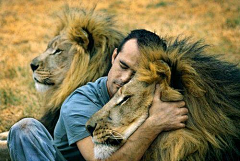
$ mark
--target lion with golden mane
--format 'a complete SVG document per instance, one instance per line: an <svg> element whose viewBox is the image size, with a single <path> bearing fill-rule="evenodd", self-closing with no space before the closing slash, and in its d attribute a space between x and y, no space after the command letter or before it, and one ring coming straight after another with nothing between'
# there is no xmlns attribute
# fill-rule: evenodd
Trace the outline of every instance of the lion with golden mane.
<svg viewBox="0 0 240 161"><path fill-rule="evenodd" d="M60 20L55 36L49 43L45 52L33 59L31 63L31 68L33 72L33 78L35 82L35 86L38 91L43 92L44 98L44 113L40 120L52 135L60 113L60 109L61 105L68 95L77 88L91 81L94 81L98 78L107 74L111 65L111 56L114 49L119 45L123 38L123 35L115 23L113 17L96 11L94 8L87 10L80 6L77 8L72 8L66 6ZM0 133L0 154L4 160L10 159L7 147L7 138L8 132Z"/></svg>
<svg viewBox="0 0 240 161"><path fill-rule="evenodd" d="M205 161L240 160L240 71L237 66L220 60L213 56L208 56L205 52L206 45L203 45L200 41L193 43L189 42L189 39L170 41L165 52L161 46L147 47L140 47L142 58L138 69L135 75L129 83L125 84L105 106L91 117L86 125L87 128L91 127L93 134L94 149L96 158L101 159L107 158L124 144L128 138L144 121L148 116L149 108L152 102L156 84L160 85L162 101L173 101L184 100L189 111L189 117L185 128L173 131L163 132L157 137L145 153L141 160L152 161L152 160L175 161L183 160L194 161Z"/></svg>
<svg viewBox="0 0 240 161"><path fill-rule="evenodd" d="M67 7L64 12L64 14L60 17L61 22L57 29L57 34L49 43L46 51L32 60L31 65L33 73L33 77L35 84L37 90L45 92L45 112L43 116L40 120L46 127L51 134L52 134L57 121L59 117L60 109L61 105L68 95L80 86L85 85L87 82L94 81L98 78L107 74L111 64L111 55L113 51L120 43L123 38L123 35L114 23L112 15L111 17L103 13L97 12L92 9L88 11L84 9L71 8Z"/></svg>

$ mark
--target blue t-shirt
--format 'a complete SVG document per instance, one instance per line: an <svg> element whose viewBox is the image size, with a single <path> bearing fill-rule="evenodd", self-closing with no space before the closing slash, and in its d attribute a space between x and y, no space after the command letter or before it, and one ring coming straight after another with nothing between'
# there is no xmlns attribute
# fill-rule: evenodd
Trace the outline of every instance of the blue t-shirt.
<svg viewBox="0 0 240 161"><path fill-rule="evenodd" d="M91 135L86 131L85 125L89 118L95 113L103 107L110 99L108 93L106 84L107 80L107 77L102 77L97 80L86 85L78 88L66 99L62 105L59 119L56 125L54 132L54 143L58 148L67 160L79 160L83 159L83 158L78 149L76 142Z"/></svg>

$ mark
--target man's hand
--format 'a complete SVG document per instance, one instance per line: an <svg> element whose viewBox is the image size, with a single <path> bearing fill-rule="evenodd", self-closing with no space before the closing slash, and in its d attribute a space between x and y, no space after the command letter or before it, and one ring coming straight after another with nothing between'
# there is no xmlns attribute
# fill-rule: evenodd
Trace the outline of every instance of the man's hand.
<svg viewBox="0 0 240 161"><path fill-rule="evenodd" d="M188 119L187 112L188 114L188 110L185 106L185 102L184 101L174 102L165 102L161 101L160 96L160 89L159 85L156 85L156 88L152 106L150 107L149 114L149 118L146 120L152 127L160 132L163 130L163 131L167 131L181 128L185 127L185 123L184 122Z"/></svg>

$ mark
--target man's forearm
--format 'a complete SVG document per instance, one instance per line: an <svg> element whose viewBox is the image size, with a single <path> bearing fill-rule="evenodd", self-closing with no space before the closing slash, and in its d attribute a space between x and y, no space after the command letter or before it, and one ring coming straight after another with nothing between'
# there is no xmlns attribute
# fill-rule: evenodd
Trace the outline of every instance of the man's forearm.
<svg viewBox="0 0 240 161"><path fill-rule="evenodd" d="M147 121L146 121L130 136L125 144L108 159L106 160L109 161L113 161L111 160L117 161L115 160L127 161L132 160L130 161L135 161L140 160L145 152L151 144L153 141L161 131L157 131L154 129L150 128L150 127Z"/></svg>

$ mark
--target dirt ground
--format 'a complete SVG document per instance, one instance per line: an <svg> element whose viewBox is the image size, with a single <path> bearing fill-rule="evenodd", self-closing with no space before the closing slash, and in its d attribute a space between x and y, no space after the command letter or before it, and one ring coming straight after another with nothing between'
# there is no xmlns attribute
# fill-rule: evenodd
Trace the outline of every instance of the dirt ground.
<svg viewBox="0 0 240 161"><path fill-rule="evenodd" d="M90 0L74 1L52 0L10 0L6 1L0 0L0 132L6 131L18 120L24 117L31 117L38 118L41 114L41 96L35 90L30 67L31 60L45 50L48 42L53 36L55 29L55 25L58 20L58 16L65 5L76 6L80 4L90 8L98 2L96 9L107 13L116 15L116 21L122 29L128 32L132 29L140 28L144 28L155 32L163 37L175 37L179 35L186 36L192 36L194 40L204 39L206 43L212 45L209 49L209 54L223 54L223 58L234 63L240 63L240 0L232 0L228 1L220 0L184 0L180 1L170 0L148 0L150 1L142 0L135 1L127 0Z"/></svg>

